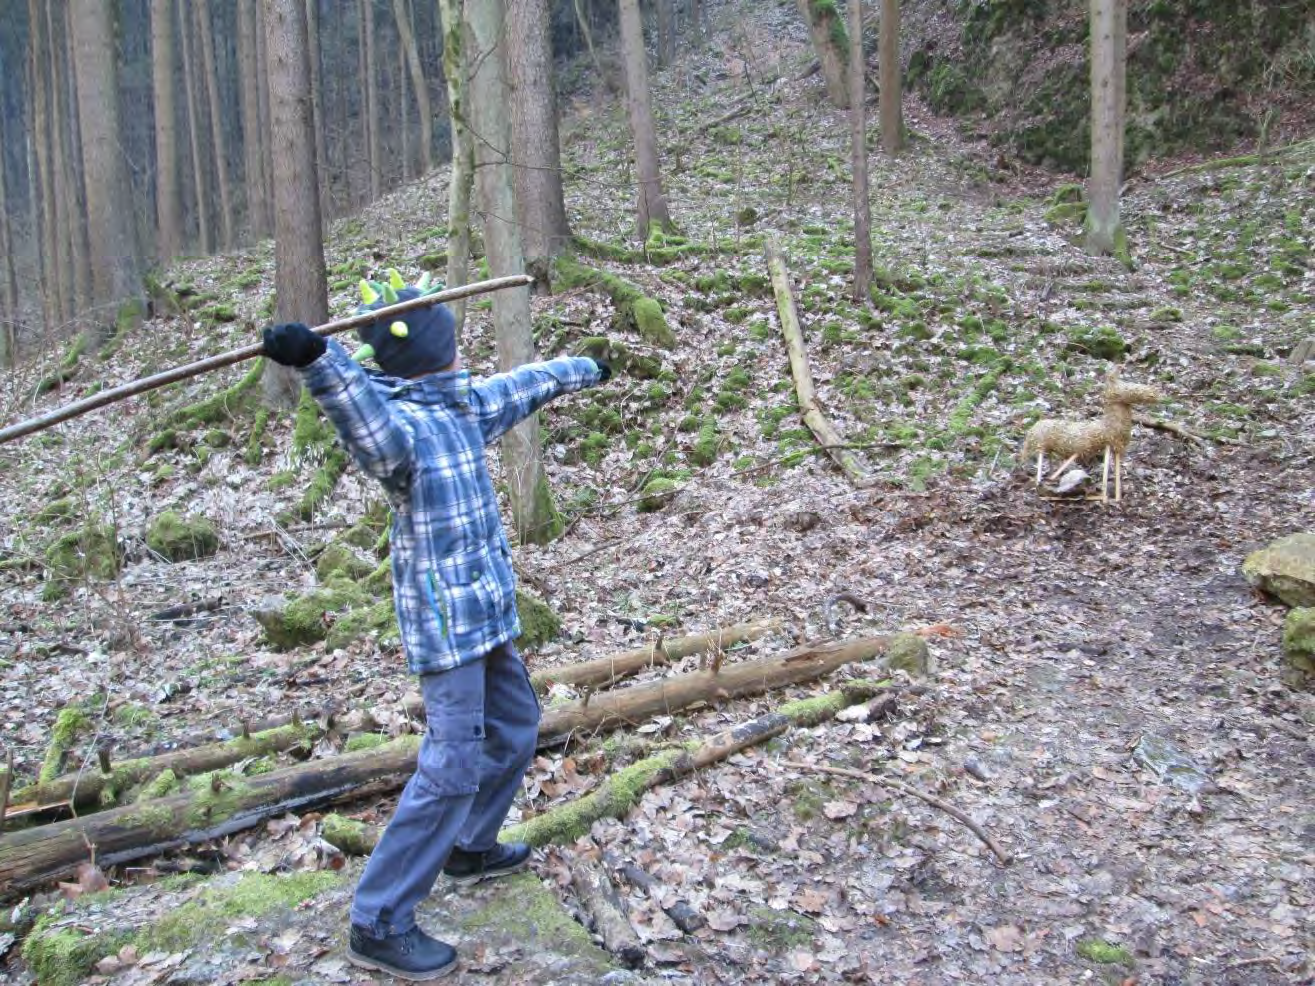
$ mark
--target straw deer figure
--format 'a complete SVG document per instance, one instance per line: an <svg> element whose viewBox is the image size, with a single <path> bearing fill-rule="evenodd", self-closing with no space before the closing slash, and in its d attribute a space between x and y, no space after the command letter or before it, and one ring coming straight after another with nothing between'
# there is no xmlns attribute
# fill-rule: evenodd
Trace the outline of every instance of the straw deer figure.
<svg viewBox="0 0 1315 986"><path fill-rule="evenodd" d="M1117 366L1107 374L1103 398L1105 412L1099 419L1083 421L1060 419L1042 419L1035 423L1027 434L1023 448L1023 456L1035 454L1037 458L1036 485L1042 483L1044 458L1047 453L1067 458L1050 476L1056 478L1076 461L1088 459L1103 451L1104 459L1100 500L1107 503L1111 458L1114 466L1114 501L1121 501L1121 475L1123 455L1130 441L1133 406L1155 403L1161 399L1159 392L1153 387L1121 381Z"/></svg>

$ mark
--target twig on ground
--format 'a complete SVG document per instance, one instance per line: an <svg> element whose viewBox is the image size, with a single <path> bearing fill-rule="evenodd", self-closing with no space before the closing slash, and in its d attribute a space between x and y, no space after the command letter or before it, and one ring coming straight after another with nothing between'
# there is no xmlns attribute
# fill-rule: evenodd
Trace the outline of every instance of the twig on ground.
<svg viewBox="0 0 1315 986"><path fill-rule="evenodd" d="M961 810L934 796L896 780L863 771L794 761L783 761L782 766L833 774L869 782L915 798L943 811L960 821L984 843L1004 865L1008 865L1012 858L973 820Z"/></svg>

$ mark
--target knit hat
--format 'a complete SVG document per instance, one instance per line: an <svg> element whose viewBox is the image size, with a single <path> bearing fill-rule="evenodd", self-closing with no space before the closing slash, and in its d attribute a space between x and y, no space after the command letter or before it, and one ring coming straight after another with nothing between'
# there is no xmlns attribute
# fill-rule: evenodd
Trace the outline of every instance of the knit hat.
<svg viewBox="0 0 1315 986"><path fill-rule="evenodd" d="M437 303L431 306L413 309L395 317L387 316L358 329L358 336L364 345L357 355L357 359L372 357L387 375L401 377L413 377L441 370L452 364L456 358L455 317L444 305ZM389 271L389 281L381 284L361 281L362 304L357 313L373 311L439 291L439 285L429 286L427 274L414 286L406 286L396 271Z"/></svg>

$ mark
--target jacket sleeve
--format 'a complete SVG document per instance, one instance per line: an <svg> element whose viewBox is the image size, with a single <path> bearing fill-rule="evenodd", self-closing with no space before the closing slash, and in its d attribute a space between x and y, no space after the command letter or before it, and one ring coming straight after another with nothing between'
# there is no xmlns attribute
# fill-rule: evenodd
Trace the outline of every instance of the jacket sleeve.
<svg viewBox="0 0 1315 986"><path fill-rule="evenodd" d="M340 343L330 338L324 354L303 370L303 377L312 396L326 413L351 456L365 472L392 488L403 489L409 484L412 471L413 439L404 419L377 389L364 369L350 357Z"/></svg>
<svg viewBox="0 0 1315 986"><path fill-rule="evenodd" d="M550 400L560 395L575 392L597 384L600 377L599 367L592 359L585 357L559 357L548 361L524 365L510 371L485 378L472 386L472 404L476 411L486 443L497 438Z"/></svg>

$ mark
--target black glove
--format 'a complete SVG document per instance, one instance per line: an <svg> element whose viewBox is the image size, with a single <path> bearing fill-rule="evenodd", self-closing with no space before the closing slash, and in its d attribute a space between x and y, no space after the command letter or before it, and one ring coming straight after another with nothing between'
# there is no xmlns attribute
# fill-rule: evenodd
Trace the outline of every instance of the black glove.
<svg viewBox="0 0 1315 986"><path fill-rule="evenodd" d="M595 357L591 357L597 366L599 371L599 383L606 382L612 375L612 368L608 361Z"/></svg>
<svg viewBox="0 0 1315 986"><path fill-rule="evenodd" d="M327 344L324 338L316 334L302 323L282 323L264 329L263 335L265 355L279 364L301 368L311 364L325 352Z"/></svg>

